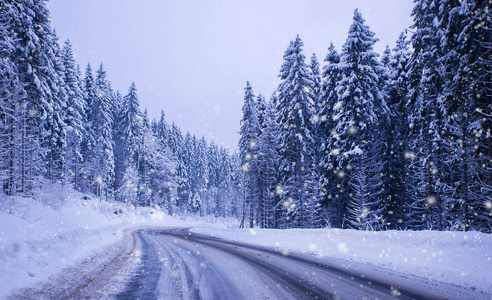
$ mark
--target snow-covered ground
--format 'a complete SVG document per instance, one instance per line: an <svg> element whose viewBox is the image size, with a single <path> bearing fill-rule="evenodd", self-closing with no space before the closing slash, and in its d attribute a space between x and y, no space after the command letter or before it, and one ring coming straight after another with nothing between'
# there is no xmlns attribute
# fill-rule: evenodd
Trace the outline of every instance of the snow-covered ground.
<svg viewBox="0 0 492 300"><path fill-rule="evenodd" d="M4 298L17 289L37 285L41 282L46 282L66 267L73 266L123 237L125 230L138 227L191 227L194 232L231 240L272 247L288 252L298 252L357 263L393 271L415 274L427 278L460 285L492 294L492 235L474 232L397 231L375 232L329 229L293 229L289 230L237 229L237 221L221 220L219 224L210 224L218 220L203 218L199 220L192 218L182 220L153 208L134 208L120 203L110 203L94 198L82 200L85 195L54 185L34 199L15 197L3 197L0 201L0 298Z"/></svg>
<svg viewBox="0 0 492 300"><path fill-rule="evenodd" d="M387 270L413 274L426 278L454 284L475 290L481 290L492 295L492 235L475 232L402 231L370 232L351 230L325 229L294 229L284 230L262 229L231 229L218 225L202 224L192 228L193 232L225 239L247 243L273 247L286 252L297 252L325 257L335 258L361 264L369 265Z"/></svg>
<svg viewBox="0 0 492 300"><path fill-rule="evenodd" d="M183 226L190 223L189 219L185 222L176 217L171 217L159 210L151 208L142 208L134 209L130 206L119 203L109 203L93 197L87 200L82 199L85 195L56 185L44 189L44 193L37 195L35 199L30 199L18 197L1 197L0 202L0 299L4 298L18 288L33 286L43 281L45 282L64 268L77 264L97 251L121 239L125 230L132 227L149 226Z"/></svg>

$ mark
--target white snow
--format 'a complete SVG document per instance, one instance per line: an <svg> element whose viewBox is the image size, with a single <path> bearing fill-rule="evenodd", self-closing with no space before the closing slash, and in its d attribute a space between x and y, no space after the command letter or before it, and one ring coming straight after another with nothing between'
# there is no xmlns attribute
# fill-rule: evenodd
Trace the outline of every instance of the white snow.
<svg viewBox="0 0 492 300"><path fill-rule="evenodd" d="M322 257L328 257L375 266L379 268L417 275L426 278L459 285L466 288L481 290L487 293L492 294L492 235L476 232L403 231L388 231L382 232L330 229L290 229L286 230L264 229L232 229L217 225L203 224L192 229L193 232L217 237L225 239L276 248L284 253L295 252L316 255Z"/></svg>
<svg viewBox="0 0 492 300"><path fill-rule="evenodd" d="M193 227L192 231L221 238L277 248L285 253L297 252L371 265L379 268L413 274L426 278L460 285L464 287L482 290L487 293L492 293L492 235L475 232L399 231L373 232L331 229L293 229L285 230L263 229L230 229L238 226L237 220L218 220L214 218L188 218L184 220L169 216L165 212L152 208L134 208L120 203L110 203L94 198L82 201L83 194L53 185L35 199L3 196L0 203L0 298L4 298L17 289L36 285L47 281L64 268L75 265L104 247L121 239L126 228L148 226L162 226Z"/></svg>
<svg viewBox="0 0 492 300"><path fill-rule="evenodd" d="M139 226L183 226L191 221L182 221L159 210L151 208L142 208L134 209L130 206L120 203L110 203L93 198L89 200L82 200L83 194L56 185L44 189L44 193L39 195L34 199L2 196L0 200L0 299L4 298L16 289L33 286L49 279L64 268L76 264L105 246L115 242L123 237L123 229ZM121 213L115 214L118 209Z"/></svg>

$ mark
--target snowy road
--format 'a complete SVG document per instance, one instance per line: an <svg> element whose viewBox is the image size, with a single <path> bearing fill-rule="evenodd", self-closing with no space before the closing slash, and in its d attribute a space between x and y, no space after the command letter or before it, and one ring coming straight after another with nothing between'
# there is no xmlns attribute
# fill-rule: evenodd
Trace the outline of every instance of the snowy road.
<svg viewBox="0 0 492 300"><path fill-rule="evenodd" d="M455 286L416 280L410 276L402 280L400 285L392 285L391 280L381 280L382 276L368 270L333 265L316 258L278 252L274 250L222 240L189 232L187 229L171 229L167 230L142 230L137 232L139 248L141 252L141 267L130 280L124 291L116 297L120 299L303 299L384 299L396 298L405 299L445 298L449 299L482 298L471 291L463 291Z"/></svg>
<svg viewBox="0 0 492 300"><path fill-rule="evenodd" d="M275 249L224 240L191 232L184 228L148 228L127 232L123 240L87 259L80 265L68 268L43 285L18 291L8 299L223 299L231 300L248 299L452 299L491 299L491 295L472 289L466 289L456 285L428 279L407 273L384 270L369 264L358 264L328 257L323 258L312 255L282 252Z"/></svg>

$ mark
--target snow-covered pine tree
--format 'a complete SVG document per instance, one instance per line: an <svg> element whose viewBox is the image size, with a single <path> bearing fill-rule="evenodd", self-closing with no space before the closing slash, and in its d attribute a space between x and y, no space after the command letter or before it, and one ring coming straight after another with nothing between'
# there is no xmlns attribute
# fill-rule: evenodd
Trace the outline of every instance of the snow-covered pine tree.
<svg viewBox="0 0 492 300"><path fill-rule="evenodd" d="M445 67L442 73L444 80L442 95L446 103L449 135L448 142L451 146L452 151L446 160L448 175L452 184L452 194L443 202L446 206L448 226L454 229L491 231L490 225L492 220L492 146L492 141L490 133L492 126L492 106L490 100L491 83L490 78L490 62L487 58L487 53L492 49L492 44L485 42L492 40L490 15L485 8L490 8L490 4L480 1L449 1L440 1L440 29L443 33L440 46L443 52L439 62Z"/></svg>
<svg viewBox="0 0 492 300"><path fill-rule="evenodd" d="M314 96L313 103L314 101L313 108L314 110L313 115L317 117L318 119L318 113L320 105L319 105L322 89L322 81L320 69L320 65L319 63L315 52L313 52L313 53L310 60L310 72L313 84L311 88ZM317 123L321 120L317 119L315 121Z"/></svg>
<svg viewBox="0 0 492 300"><path fill-rule="evenodd" d="M193 196L189 198L189 200L187 208L188 212L195 214L198 214L201 210L201 199L199 194L198 192L193 195Z"/></svg>
<svg viewBox="0 0 492 300"><path fill-rule="evenodd" d="M384 217L389 224L389 228L401 229L405 228L406 224L408 193L410 188L407 176L409 172L409 164L414 154L410 147L409 139L408 104L408 64L411 54L409 47L410 42L404 33L401 33L388 63L389 73L389 81L386 88L387 98L387 102L392 114L387 135L387 142L388 148L386 157L388 170L390 175L387 183L385 196L387 197L386 206Z"/></svg>
<svg viewBox="0 0 492 300"><path fill-rule="evenodd" d="M11 57L15 51L12 39L15 34L12 29L14 20L13 16L15 8L10 5L6 5L5 1L0 1L0 88L0 178L2 186L2 192L8 195L13 195L17 193L19 185L23 176L20 168L22 150L23 146L20 142L24 115L21 113L26 111L21 108L26 95L21 84L17 73L17 69Z"/></svg>
<svg viewBox="0 0 492 300"><path fill-rule="evenodd" d="M15 87L19 85L14 65L10 58L13 48L11 40L13 34L10 31L11 24L10 7L6 7L5 1L0 1L0 37L0 75L2 79L0 81L0 176L2 192L8 195L12 195L15 193L14 176L14 132L16 117L15 111L16 105L19 101L16 96Z"/></svg>
<svg viewBox="0 0 492 300"><path fill-rule="evenodd" d="M207 190L207 185L209 180L208 173L209 175L207 148L208 148L207 143L203 136L198 140L196 142L196 159L194 163L195 171L195 182L196 186L195 187L196 191L200 194L202 204L201 206L203 215L207 215L212 212L215 208L215 204L212 198L204 197Z"/></svg>
<svg viewBox="0 0 492 300"><path fill-rule="evenodd" d="M217 208L216 215L223 217L232 216L236 208L236 205L240 197L236 189L233 184L233 171L234 171L230 156L226 148L221 147L218 150L217 170L216 172L218 177L216 184L218 190L217 201Z"/></svg>
<svg viewBox="0 0 492 300"><path fill-rule="evenodd" d="M254 220L255 197L258 192L257 189L257 184L259 144L259 136L261 133L260 125L258 119L258 109L254 99L253 89L248 81L245 88L244 104L242 109L243 113L243 117L241 121L239 148L240 152L243 175L243 187L244 191L243 208L243 214L241 224L243 227L247 212L249 212L249 225L251 229L254 225Z"/></svg>
<svg viewBox="0 0 492 300"><path fill-rule="evenodd" d="M64 144L65 140L63 128L63 122L60 117L63 100L57 85L61 82L56 69L57 63L55 44L55 39L50 26L49 12L44 1L22 1L8 3L9 10L5 11L11 19L10 29L14 50L11 54L12 62L15 66L19 80L27 96L19 108L22 114L21 139L23 146L19 154L21 178L20 188L22 192L27 192L33 189L38 182L39 176L43 175L53 180L59 180L61 176L64 154Z"/></svg>
<svg viewBox="0 0 492 300"><path fill-rule="evenodd" d="M258 119L258 125L259 131L257 139L258 145L258 149L257 153L258 157L256 161L256 172L255 177L256 185L255 190L256 190L254 207L255 215L255 224L262 229L265 225L264 220L265 212L268 208L266 206L265 199L267 188L265 184L264 171L263 165L264 159L262 155L260 136L264 132L265 128L265 124L266 112L267 106L265 98L260 93L257 98L256 106L256 110Z"/></svg>
<svg viewBox="0 0 492 300"><path fill-rule="evenodd" d="M180 213L185 213L188 202L188 189L189 191L188 182L188 176L186 167L185 162L185 151L182 133L178 126L174 123L172 123L169 136L169 147L171 152L176 159L176 165L177 187L177 197L176 204Z"/></svg>
<svg viewBox="0 0 492 300"><path fill-rule="evenodd" d="M51 91L52 103L52 112L48 119L45 127L47 135L43 140L42 144L46 151L45 164L46 162L46 177L50 180L54 182L64 183L65 178L67 146L66 118L65 114L68 106L67 92L68 88L63 80L64 74L64 65L62 61L62 51L59 44L59 40L56 35L56 31L50 29L50 33L46 42L49 46L47 51L51 53L53 70L50 75L48 80L53 90Z"/></svg>
<svg viewBox="0 0 492 300"><path fill-rule="evenodd" d="M239 220L243 215L242 211L243 207L244 199L243 195L244 189L242 185L243 180L243 176L241 160L240 153L235 152L230 155L231 175L230 173L231 187L231 195L230 208L231 216L235 216Z"/></svg>
<svg viewBox="0 0 492 300"><path fill-rule="evenodd" d="M261 169L263 188L259 193L263 193L263 207L260 226L264 228L277 228L276 209L279 198L276 192L279 181L278 171L279 161L279 149L277 137L278 133L277 117L274 104L270 100L266 105L264 117L264 127L259 140L261 161L260 165Z"/></svg>
<svg viewBox="0 0 492 300"><path fill-rule="evenodd" d="M439 11L439 1L433 0L429 1L419 0L413 10L414 24L415 31L412 37L412 43L415 50L409 63L410 83L411 126L412 146L416 151L412 169L410 174L414 187L412 197L413 203L409 209L410 219L422 221L415 224L416 228L436 229L440 230L444 229L446 223L443 199L447 189L445 178L445 159L447 155L445 147L446 121L444 117L447 109L440 97L442 86L441 69L437 67L441 53L439 46L442 33L438 27L440 18Z"/></svg>
<svg viewBox="0 0 492 300"><path fill-rule="evenodd" d="M95 153L95 141L96 137L93 126L94 121L93 110L93 104L95 103L96 95L95 83L92 69L90 64L88 63L82 83L83 98L85 105L85 115L84 132L81 147L81 152L84 163L82 164L80 185L82 192L94 192L93 183L96 166L97 168Z"/></svg>
<svg viewBox="0 0 492 300"><path fill-rule="evenodd" d="M153 199L153 191L151 187L151 181L150 174L154 171L153 166L154 163L153 159L155 155L155 146L154 148L155 138L151 132L150 123L148 117L147 110L145 110L141 120L140 140L134 155L136 161L135 163L137 167L138 175L138 202L140 206L151 206ZM145 143L145 136L149 139L148 143Z"/></svg>
<svg viewBox="0 0 492 300"><path fill-rule="evenodd" d="M219 192L219 186L220 182L219 165L220 164L219 149L217 145L212 141L209 145L206 150L206 158L208 179L205 192L204 193L207 203L207 215L213 214L218 217L219 211L223 211L223 207L218 198L220 197Z"/></svg>
<svg viewBox="0 0 492 300"><path fill-rule="evenodd" d="M62 60L64 68L64 74L63 79L65 83L67 92L67 103L64 121L67 127L67 145L66 162L67 172L65 172L74 188L79 189L79 182L81 178L81 171L83 160L81 148L85 128L84 128L86 108L82 90L79 81L77 65L75 61L71 43L68 39L64 45L62 53Z"/></svg>
<svg viewBox="0 0 492 300"><path fill-rule="evenodd" d="M159 120L156 124L155 130L154 134L157 136L160 146L163 147L168 146L169 141L170 129L168 123L166 122L165 115L164 111L162 109L161 114Z"/></svg>
<svg viewBox="0 0 492 300"><path fill-rule="evenodd" d="M168 214L173 214L176 210L177 187L178 181L176 170L176 161L167 145L161 143L149 129L145 129L144 133L143 152L149 163L149 192L151 200L151 203L167 210Z"/></svg>
<svg viewBox="0 0 492 300"><path fill-rule="evenodd" d="M369 206L359 208L361 210L380 211L382 202L381 195L383 185L379 173L382 167L381 146L382 142L375 133L378 128L378 115L382 115L384 111L388 111L379 89L379 77L381 65L377 58L378 54L373 51L373 46L377 40L373 33L365 23L360 12L355 9L353 23L350 27L348 37L342 49L340 70L342 78L338 83L336 89L338 100L333 109L335 114L334 116L336 136L332 153L337 154L338 168L338 175L343 178L347 175L348 181L344 180L340 186L341 194L347 193L350 198L351 206L364 204ZM358 184L362 177L367 181L362 185ZM349 221L354 222L354 215L348 216ZM369 190L356 190L367 186ZM362 168L364 163L370 163L370 165ZM360 174L365 171L370 173Z"/></svg>
<svg viewBox="0 0 492 300"><path fill-rule="evenodd" d="M95 173L93 179L94 191L97 196L109 198L113 196L114 168L114 157L112 139L112 113L111 109L112 105L110 102L111 96L108 82L106 78L106 74L102 63L96 73L95 88L96 94L92 104L92 128L95 135L94 147L95 161L96 165L94 168Z"/></svg>
<svg viewBox="0 0 492 300"><path fill-rule="evenodd" d="M257 98L256 104L257 108L257 113L258 121L260 128L260 130L263 130L265 121L264 122L264 118L266 107L266 102L265 97L261 94L259 94Z"/></svg>
<svg viewBox="0 0 492 300"><path fill-rule="evenodd" d="M308 202L312 211L312 219L309 227L318 227L322 226L324 217L322 204L324 196L322 192L322 168L321 159L323 155L323 150L319 147L315 147L314 152L314 157L312 163L312 171L307 182L310 196L311 199ZM310 64L310 70L313 86L311 87L313 98L311 105L312 113L313 133L315 141L315 145L321 145L325 140L322 134L320 111L322 107L321 101L323 86L319 63L315 52L312 53Z"/></svg>
<svg viewBox="0 0 492 300"><path fill-rule="evenodd" d="M197 161L196 157L197 153L196 151L197 147L197 142L196 137L187 132L185 135L183 140L182 153L183 164L186 170L186 176L187 174L184 191L183 189L185 204L187 205L192 199L194 195L198 193L196 186L196 167ZM188 205L187 209L190 207Z"/></svg>
<svg viewBox="0 0 492 300"><path fill-rule="evenodd" d="M313 83L308 66L305 62L305 57L302 53L303 42L298 35L290 44L284 55L284 63L282 64L279 77L282 80L278 88L278 102L277 106L278 114L280 149L280 168L282 175L285 207L289 210L289 222L291 227L304 227L312 217L312 211L308 210L311 197L305 183L312 172L312 165L314 157L314 140L312 116L313 93L312 89Z"/></svg>
<svg viewBox="0 0 492 300"><path fill-rule="evenodd" d="M347 179L343 176L338 176L345 173L338 173L340 170L336 157L339 152L335 149L334 144L338 136L335 130L336 122L334 122L334 109L335 105L338 101L338 96L335 89L338 81L341 80L341 73L339 68L340 56L337 52L333 43L330 43L325 61L328 64L323 67L322 80L322 90L319 105L319 127L318 134L321 139L320 147L321 181L321 191L323 196L322 205L327 218L328 225L334 226L339 228L342 227L343 219L346 209L346 194L339 192L343 180Z"/></svg>
<svg viewBox="0 0 492 300"><path fill-rule="evenodd" d="M143 135L143 117L140 110L136 86L133 82L127 95L123 99L119 130L121 138L124 142L124 156L125 166L133 165L137 166L138 162L139 148L141 147Z"/></svg>
<svg viewBox="0 0 492 300"><path fill-rule="evenodd" d="M118 90L113 96L113 105L114 109L113 114L113 126L112 130L113 136L113 146L115 165L115 179L114 184L115 196L115 200L122 201L123 199L120 192L124 181L123 181L125 169L124 150L124 139L122 138L120 129L121 127L122 114L123 104L123 97Z"/></svg>

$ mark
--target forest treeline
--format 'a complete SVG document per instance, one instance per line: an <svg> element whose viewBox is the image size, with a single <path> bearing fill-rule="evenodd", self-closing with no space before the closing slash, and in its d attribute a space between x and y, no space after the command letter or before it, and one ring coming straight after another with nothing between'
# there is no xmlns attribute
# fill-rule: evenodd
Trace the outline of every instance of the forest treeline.
<svg viewBox="0 0 492 300"><path fill-rule="evenodd" d="M414 24L408 34L402 33L393 49L387 48L381 56L372 49L377 39L356 9L346 42L339 53L331 43L322 68L314 53L308 64L302 52L303 43L299 36L292 40L285 53L279 76L281 83L269 99L254 95L251 85L246 84L238 155L189 133L183 134L177 126L166 122L164 112L158 120L151 120L140 108L135 84L123 95L112 88L102 64L94 72L89 64L83 72L77 64L69 41L61 44L50 22L49 12L43 0L0 0L0 177L3 194L33 197L46 185L55 183L66 185L101 198L128 202L134 205L162 207L173 214L190 213L240 218L243 226L267 228L310 228L329 227L374 230L399 229L475 230L490 232L492 228L492 178L491 21L490 2L474 0L416 0L413 12Z"/></svg>
<svg viewBox="0 0 492 300"><path fill-rule="evenodd" d="M101 199L122 201L141 206L159 206L173 214L192 213L204 215L230 216L239 215L240 170L238 157L230 154L228 150L189 133L183 134L176 125L166 123L164 111L158 120L150 120L146 112L141 111L135 84L131 85L127 94L123 96L112 88L102 64L94 73L89 63L83 75L75 60L71 44L67 41L61 45L55 32L50 25L50 16L44 0L0 0L0 177L3 193L10 196L17 195L35 197L47 185L54 183L69 185L80 191L93 194Z"/></svg>
<svg viewBox="0 0 492 300"><path fill-rule="evenodd" d="M382 56L374 52L375 35L366 24L360 12L356 9L346 40L339 54L333 44L329 45L322 69L314 53L308 63L302 53L303 43L299 36L291 41L285 53L279 76L281 83L268 101L262 96L255 97L250 84L246 84L241 125L240 155L244 179L246 215L243 219L251 226L270 228L317 228L326 226L370 230L402 229L469 230L492 231L492 79L491 54L492 46L490 1L416 0L412 15L414 19L410 38L405 32L401 34L392 50L387 46Z"/></svg>

